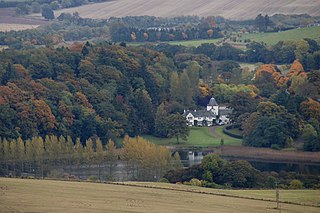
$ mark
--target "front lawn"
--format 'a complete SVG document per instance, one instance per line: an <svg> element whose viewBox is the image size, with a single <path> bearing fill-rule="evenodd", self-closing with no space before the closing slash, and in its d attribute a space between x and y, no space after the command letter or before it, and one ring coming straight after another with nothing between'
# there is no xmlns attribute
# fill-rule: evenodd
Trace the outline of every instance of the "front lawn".
<svg viewBox="0 0 320 213"><path fill-rule="evenodd" d="M223 133L222 128L223 130L223 126L217 126L210 129L209 127L190 127L190 131L189 136L187 141L184 141L180 139L180 143L178 144L177 144L176 138L159 138L154 136L148 135L143 135L143 137L153 143L158 144L156 145L187 146L197 146L202 147L215 146L219 146L222 137L224 140L224 144L227 145L241 145L242 140L234 138L231 137Z"/></svg>

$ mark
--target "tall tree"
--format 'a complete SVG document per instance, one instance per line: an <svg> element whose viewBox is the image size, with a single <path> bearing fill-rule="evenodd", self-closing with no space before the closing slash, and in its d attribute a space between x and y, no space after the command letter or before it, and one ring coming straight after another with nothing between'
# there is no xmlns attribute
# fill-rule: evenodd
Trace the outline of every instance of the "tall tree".
<svg viewBox="0 0 320 213"><path fill-rule="evenodd" d="M106 160L109 166L109 179L112 180L113 178L113 171L116 165L116 162L118 158L116 147L113 141L110 139L106 145Z"/></svg>
<svg viewBox="0 0 320 213"><path fill-rule="evenodd" d="M85 152L86 162L89 166L93 164L94 162L94 155L93 142L91 138L89 138L86 142Z"/></svg>
<svg viewBox="0 0 320 213"><path fill-rule="evenodd" d="M105 158L105 154L103 148L102 142L101 142L100 138L97 138L95 142L96 146L95 163L99 164L98 165L98 173L99 181L101 181L101 164L104 162Z"/></svg>
<svg viewBox="0 0 320 213"><path fill-rule="evenodd" d="M44 18L50 20L54 19L55 18L54 13L50 6L51 5L45 4L44 4L41 9L41 13Z"/></svg>
<svg viewBox="0 0 320 213"><path fill-rule="evenodd" d="M174 114L171 114L168 118L170 129L169 127L168 133L168 137L175 137L177 141L177 144L179 144L179 139L182 138L183 140L187 140L187 136L189 135L189 129L187 125L186 126L186 121L184 117L178 113Z"/></svg>

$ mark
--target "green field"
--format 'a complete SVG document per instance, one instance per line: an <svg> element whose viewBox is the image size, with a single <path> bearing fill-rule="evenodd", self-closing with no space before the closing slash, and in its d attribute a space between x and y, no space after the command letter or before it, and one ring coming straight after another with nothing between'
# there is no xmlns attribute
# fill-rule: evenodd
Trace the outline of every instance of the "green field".
<svg viewBox="0 0 320 213"><path fill-rule="evenodd" d="M162 145L189 146L208 147L209 146L219 146L222 137L224 140L224 144L227 145L241 145L242 140L230 137L222 132L223 127L221 126L217 126L214 131L210 131L208 127L190 127L190 131L189 136L187 141L180 140L180 142L178 145L175 138L159 138L152 136L148 135L144 135L142 136L151 142L152 142L158 145Z"/></svg>
<svg viewBox="0 0 320 213"><path fill-rule="evenodd" d="M265 33L247 34L243 34L242 38L241 39L243 40L248 39L253 40L259 42L264 42L269 45L271 45L275 44L280 41L287 40L297 40L305 38L310 38L315 40L320 43L320 26L315 26L317 27L311 27L295 29L281 32L269 33Z"/></svg>
<svg viewBox="0 0 320 213"><path fill-rule="evenodd" d="M2 213L11 212L93 212L170 212L220 212L218 213L231 212L235 213L242 212L250 213L263 212L280 212L274 209L275 203L271 201L256 200L217 195L207 193L191 192L194 187L180 186L183 189L179 191L165 189L107 184L42 180L10 179L0 178L0 210ZM298 205L281 203L281 212L297 213L302 212L315 213L320 211L320 207L315 207ZM289 197L281 193L280 199L287 199L291 200L295 197L305 196L313 199L310 201L316 203L320 195L318 191L288 191ZM272 191L258 191L256 192L248 190L242 191L225 190L225 192L232 193L248 194L257 193L259 196L268 198L272 195ZM175 185L164 184L160 186L168 188ZM199 190L208 190L215 193L214 190L199 188Z"/></svg>
<svg viewBox="0 0 320 213"><path fill-rule="evenodd" d="M218 38L220 39L207 39L197 40L179 41L161 42L132 42L126 43L130 46L137 46L147 44L149 43L153 44L157 44L166 43L174 45L180 45L188 47L197 47L204 43L211 43L215 44L223 39Z"/></svg>
<svg viewBox="0 0 320 213"><path fill-rule="evenodd" d="M286 31L269 33L257 33L243 34L241 38L242 41L246 39L251 39L249 40L260 42L264 42L269 45L273 45L280 41L287 40L298 40L306 38L310 38L315 40L320 43L320 26L315 26L313 27L309 27L290 30ZM221 38L217 39L206 39L198 40L180 41L164 42L162 43L166 43L174 45L180 45L190 47L197 47L205 43L213 43L215 44L222 40ZM128 45L133 46L143 45L147 43L137 42L136 43L130 42L132 43L128 43ZM234 43L232 44L236 46L239 45L245 45L245 43ZM155 41L154 44L158 44Z"/></svg>

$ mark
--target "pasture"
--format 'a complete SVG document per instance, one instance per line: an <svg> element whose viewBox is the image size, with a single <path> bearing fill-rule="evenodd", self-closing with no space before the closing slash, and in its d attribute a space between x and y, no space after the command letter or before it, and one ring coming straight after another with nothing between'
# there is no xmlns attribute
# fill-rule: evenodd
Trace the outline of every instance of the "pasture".
<svg viewBox="0 0 320 213"><path fill-rule="evenodd" d="M188 186L178 186L184 189L179 191L170 189L152 188L108 184L77 182L71 182L44 180L10 179L0 178L0 206L1 212L71 212L94 212L172 212L231 212L235 213L240 212L280 212L274 209L275 203L271 201L256 200L217 195L205 193L192 192ZM292 213L305 212L314 213L319 212L320 208L316 207L281 203L281 212L284 213L288 212ZM315 200L319 197L319 191L306 191L304 195L307 195ZM302 194L297 191L292 191L292 193L300 197ZM262 191L258 191L261 196L269 192ZM166 184L162 187L169 187L172 185ZM214 192L216 190L208 189L202 189ZM234 190L225 190L232 192ZM247 190L248 194L251 191ZM247 193L245 191L240 193Z"/></svg>
<svg viewBox="0 0 320 213"><path fill-rule="evenodd" d="M226 18L233 19L243 20L251 18L255 18L258 14L267 14L270 16L277 13L290 14L299 14L320 15L320 2L313 0L298 0L300 1L284 0L280 1L276 0L236 0L200 0L202 1L186 0L183 1L179 0L138 0L134 1L130 0L118 0L116 1L111 1L95 4L91 4L78 7L60 10L55 12L55 16L59 16L63 12L73 13L74 12L79 12L80 16L88 18L102 18L132 16L141 16L145 15L162 17L185 16L191 15L206 16L222 16Z"/></svg>
<svg viewBox="0 0 320 213"><path fill-rule="evenodd" d="M306 38L310 38L320 42L320 26L316 26L312 27L300 28L286 31L271 33L267 33L243 34L241 39L243 40L248 39L259 42L263 42L269 45L273 45L280 41L289 40L298 40Z"/></svg>

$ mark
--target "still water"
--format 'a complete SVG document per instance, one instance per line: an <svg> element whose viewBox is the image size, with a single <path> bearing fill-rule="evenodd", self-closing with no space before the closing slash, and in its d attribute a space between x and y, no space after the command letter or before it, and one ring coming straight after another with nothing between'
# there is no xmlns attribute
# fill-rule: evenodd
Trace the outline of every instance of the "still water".
<svg viewBox="0 0 320 213"><path fill-rule="evenodd" d="M320 164L295 163L281 162L271 162L259 160L255 160L243 158L238 158L222 157L226 160L246 160L255 168L261 171L270 171L281 172L279 171L294 172L303 174L307 174L320 175ZM179 150L180 157L182 162L185 167L191 167L189 166L200 164L204 156L209 153L199 151L197 152L181 150Z"/></svg>

